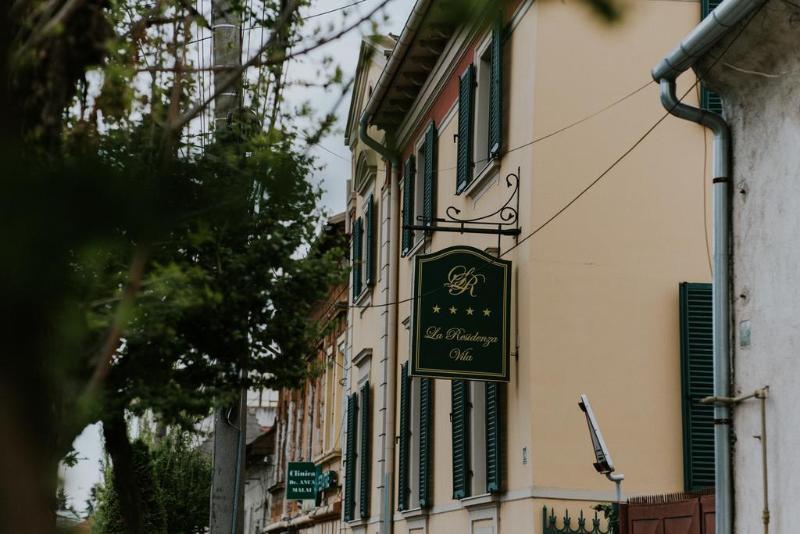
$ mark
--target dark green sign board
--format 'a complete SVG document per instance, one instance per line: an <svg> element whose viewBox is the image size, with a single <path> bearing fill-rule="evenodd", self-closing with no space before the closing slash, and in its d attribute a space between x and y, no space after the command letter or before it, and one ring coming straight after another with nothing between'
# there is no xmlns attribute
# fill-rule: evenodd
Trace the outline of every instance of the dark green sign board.
<svg viewBox="0 0 800 534"><path fill-rule="evenodd" d="M315 500L317 492L317 468L313 462L289 462L287 470L286 489L286 498L289 500Z"/></svg>
<svg viewBox="0 0 800 534"><path fill-rule="evenodd" d="M478 249L467 247L453 247L416 257L412 333L412 376L489 381L509 381L509 349L511 281L511 261L498 259Z"/></svg>

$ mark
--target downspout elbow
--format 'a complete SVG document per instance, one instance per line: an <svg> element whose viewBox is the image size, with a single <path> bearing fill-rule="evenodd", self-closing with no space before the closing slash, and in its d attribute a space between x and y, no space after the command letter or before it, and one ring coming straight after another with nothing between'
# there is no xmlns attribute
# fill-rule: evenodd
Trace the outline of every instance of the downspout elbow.
<svg viewBox="0 0 800 534"><path fill-rule="evenodd" d="M713 178L729 178L730 130L728 124L721 115L698 108L693 107L683 103L676 97L676 84L674 79L663 78L658 80L660 87L660 97L662 105L671 114L677 117L700 124L712 130L714 135Z"/></svg>
<svg viewBox="0 0 800 534"><path fill-rule="evenodd" d="M368 130L369 124L369 116L366 110L361 116L359 122L359 139L367 146L381 155L384 159L388 160L394 169L399 168L399 163L400 159L397 153L387 147L375 139L369 136Z"/></svg>

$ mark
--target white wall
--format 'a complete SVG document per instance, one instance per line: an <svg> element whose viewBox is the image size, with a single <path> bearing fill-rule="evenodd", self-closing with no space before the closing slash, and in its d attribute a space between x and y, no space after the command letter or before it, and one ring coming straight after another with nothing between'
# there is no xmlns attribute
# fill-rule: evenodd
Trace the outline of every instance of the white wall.
<svg viewBox="0 0 800 534"><path fill-rule="evenodd" d="M774 532L788 532L795 528L800 497L800 457L796 454L800 443L800 261L800 59L796 25L800 10L780 0L770 0L737 40L713 72L713 81L725 99L725 111L732 128L734 154L732 213L733 245L733 322L734 394L745 394L769 384L770 394L767 404L770 528ZM742 534L762 531L763 488L760 441L753 436L760 434L760 402L750 399L734 410L734 480L735 532ZM743 335L749 321L750 343ZM730 42L723 42L718 49L723 50Z"/></svg>

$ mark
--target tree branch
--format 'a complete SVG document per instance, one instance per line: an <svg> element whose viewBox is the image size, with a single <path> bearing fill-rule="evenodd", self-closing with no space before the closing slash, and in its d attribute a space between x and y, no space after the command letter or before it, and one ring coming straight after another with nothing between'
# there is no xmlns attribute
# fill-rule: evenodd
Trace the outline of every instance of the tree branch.
<svg viewBox="0 0 800 534"><path fill-rule="evenodd" d="M194 107L169 126L173 130L181 129L233 84L248 67L256 66L273 65L310 52L330 42L339 38L368 20L391 0L384 0L366 15L353 24L341 30L332 36L325 38L306 48L293 53L279 55L275 58L265 61L261 61L260 56L274 44L280 32L273 30L267 42L247 61L240 66L229 69L231 74L220 82L205 100ZM294 1L279 18L277 22L278 28L287 23L290 15L297 7L298 2Z"/></svg>
<svg viewBox="0 0 800 534"><path fill-rule="evenodd" d="M104 343L92 376L85 390L85 394L90 395L95 393L108 374L113 356L119 345L127 312L133 303L141 285L147 257L147 253L140 247L134 255L128 277L128 284L125 289L112 322L111 327Z"/></svg>

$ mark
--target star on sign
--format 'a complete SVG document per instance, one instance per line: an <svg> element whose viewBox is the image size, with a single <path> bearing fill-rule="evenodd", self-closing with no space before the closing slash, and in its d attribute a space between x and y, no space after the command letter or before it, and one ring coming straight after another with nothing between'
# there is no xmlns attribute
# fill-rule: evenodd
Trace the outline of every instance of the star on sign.
<svg viewBox="0 0 800 534"><path fill-rule="evenodd" d="M472 316L475 310L470 307L469 307L465 310L467 314L468 315Z"/></svg>
<svg viewBox="0 0 800 534"><path fill-rule="evenodd" d="M491 314L491 310L487 308L486 307L483 311L483 315L486 317L489 317Z"/></svg>
<svg viewBox="0 0 800 534"><path fill-rule="evenodd" d="M452 314L456 314L457 310L457 308L453 306L452 305L449 309L450 313Z"/></svg>
<svg viewBox="0 0 800 534"><path fill-rule="evenodd" d="M433 308L433 312L435 313L439 313L441 308L438 305L434 305Z"/></svg>

